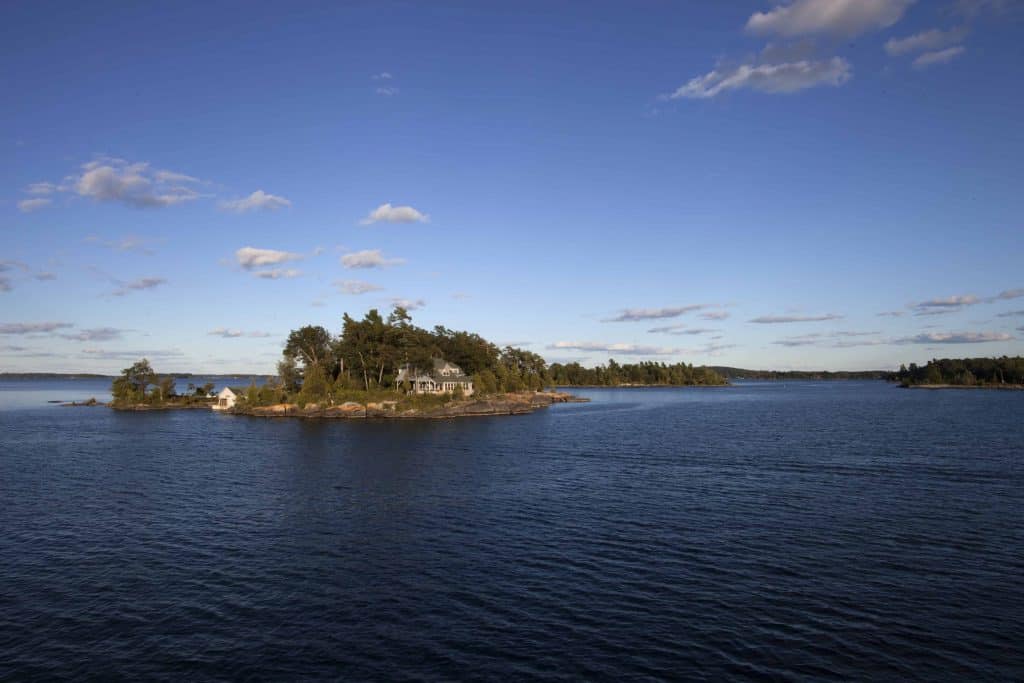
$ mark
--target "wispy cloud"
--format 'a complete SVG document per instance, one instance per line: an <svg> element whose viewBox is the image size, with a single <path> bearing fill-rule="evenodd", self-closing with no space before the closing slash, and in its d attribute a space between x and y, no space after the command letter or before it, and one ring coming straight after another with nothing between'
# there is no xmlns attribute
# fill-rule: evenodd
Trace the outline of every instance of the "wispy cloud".
<svg viewBox="0 0 1024 683"><path fill-rule="evenodd" d="M662 99L672 100L685 99L708 99L730 90L748 89L771 94L788 94L819 86L839 87L852 77L852 66L841 56L823 60L805 60L775 63L746 63L733 66L722 65L703 75L692 79L672 92L662 96Z"/></svg>
<svg viewBox="0 0 1024 683"><path fill-rule="evenodd" d="M334 283L342 293L353 295L359 295L371 292L383 290L383 288L377 285L368 282L357 280L342 280Z"/></svg>
<svg viewBox="0 0 1024 683"><path fill-rule="evenodd" d="M698 316L705 320L722 320L726 319L730 317L730 313L726 311L710 311L708 312L702 313Z"/></svg>
<svg viewBox="0 0 1024 683"><path fill-rule="evenodd" d="M751 323L768 324L795 323L804 322L815 322L842 319L843 315L831 314L819 315L801 315L761 316L750 320Z"/></svg>
<svg viewBox="0 0 1024 683"><path fill-rule="evenodd" d="M892 56L898 56L918 52L939 50L962 42L968 33L966 27L960 26L946 31L935 29L926 30L903 38L892 38L885 43L885 51Z"/></svg>
<svg viewBox="0 0 1024 683"><path fill-rule="evenodd" d="M625 355L650 356L674 355L685 352L682 349L621 343L606 343L582 341L559 341L547 346L551 350L573 350L591 352L604 352Z"/></svg>
<svg viewBox="0 0 1024 683"><path fill-rule="evenodd" d="M142 358L163 358L172 359L185 356L180 350L172 349L117 350L95 349L85 349L81 352L83 357L102 360L138 360Z"/></svg>
<svg viewBox="0 0 1024 683"><path fill-rule="evenodd" d="M392 73L385 71L374 74L370 77L374 80L390 80L393 78Z"/></svg>
<svg viewBox="0 0 1024 683"><path fill-rule="evenodd" d="M52 200L48 198L33 198L18 201L17 206L20 211L24 213L30 213L44 208L52 204Z"/></svg>
<svg viewBox="0 0 1024 683"><path fill-rule="evenodd" d="M934 65L948 63L965 52L966 48L962 46L956 46L937 51L923 53L913 60L912 66L917 69L922 69Z"/></svg>
<svg viewBox="0 0 1024 683"><path fill-rule="evenodd" d="M418 222L423 223L429 222L429 216L416 209L411 206L394 206L389 203L384 203L379 206L368 214L360 223L366 225L383 222L386 223L414 223Z"/></svg>
<svg viewBox="0 0 1024 683"><path fill-rule="evenodd" d="M220 202L219 207L224 210L236 213L244 213L259 210L266 210L275 211L282 208L291 206L291 201L283 197L266 193L262 190L257 190L246 197L232 200L228 200Z"/></svg>
<svg viewBox="0 0 1024 683"><path fill-rule="evenodd" d="M1009 311L997 314L997 317L1011 317L1024 316L1024 310L1015 310L1013 311Z"/></svg>
<svg viewBox="0 0 1024 683"><path fill-rule="evenodd" d="M1008 341L1015 338L1009 334L993 332L954 332L940 333L925 333L893 340L893 343L902 344L969 344Z"/></svg>
<svg viewBox="0 0 1024 683"><path fill-rule="evenodd" d="M61 334L59 336L65 339L86 342L107 341L120 339L123 331L117 328L105 327L100 328L84 329L77 333Z"/></svg>
<svg viewBox="0 0 1024 683"><path fill-rule="evenodd" d="M904 311L885 311L876 314L877 316L882 317L902 317L907 313Z"/></svg>
<svg viewBox="0 0 1024 683"><path fill-rule="evenodd" d="M28 185L24 190L24 192L31 195L49 195L53 193L57 190L57 186L55 184L48 182L39 182Z"/></svg>
<svg viewBox="0 0 1024 683"><path fill-rule="evenodd" d="M719 330L708 328L689 328L683 325L671 325L652 328L648 330L648 333L658 333L674 335L684 335L693 336L713 333Z"/></svg>
<svg viewBox="0 0 1024 683"><path fill-rule="evenodd" d="M302 275L302 271L295 269L271 269L267 270L254 271L253 274L256 278L274 280L283 279L289 279L298 277Z"/></svg>
<svg viewBox="0 0 1024 683"><path fill-rule="evenodd" d="M345 268L354 269L360 269L381 268L405 263L405 259L399 258L385 258L377 248L372 250L364 250L345 254L341 257L340 262Z"/></svg>
<svg viewBox="0 0 1024 683"><path fill-rule="evenodd" d="M766 12L756 12L749 17L745 28L751 34L791 37L806 35L826 35L844 38L850 38L866 32L886 28L898 22L914 0L795 0L786 4L780 4Z"/></svg>
<svg viewBox="0 0 1024 683"><path fill-rule="evenodd" d="M629 322L660 319L666 319L678 317L687 313L704 309L709 306L705 304L698 304L694 305L689 305L673 307L653 308L633 308L621 310L618 314L613 317L605 319L601 322Z"/></svg>
<svg viewBox="0 0 1024 683"><path fill-rule="evenodd" d="M0 324L0 334L11 335L42 334L55 332L57 330L74 327L73 323L57 322L34 322L32 323L4 323Z"/></svg>
<svg viewBox="0 0 1024 683"><path fill-rule="evenodd" d="M278 265L292 261L300 260L304 258L301 254L283 251L246 246L237 250L235 254L237 262L243 269L250 270L267 266Z"/></svg>
<svg viewBox="0 0 1024 683"><path fill-rule="evenodd" d="M167 279L159 277L146 277L126 282L119 282L119 288L112 292L112 296L124 296L133 292L138 291L152 290L166 283Z"/></svg>
<svg viewBox="0 0 1024 683"><path fill-rule="evenodd" d="M910 308L913 309L915 316L929 315L938 315L956 312L966 307L976 305L982 301L976 296L972 295L959 295L942 298L937 298L910 304Z"/></svg>
<svg viewBox="0 0 1024 683"><path fill-rule="evenodd" d="M375 94L382 96L394 96L399 94L400 90L399 88L391 86L380 86L375 89Z"/></svg>
<svg viewBox="0 0 1024 683"><path fill-rule="evenodd" d="M243 337L256 338L264 338L272 336L269 332L255 331L248 332L219 327L207 333L210 336L215 336L225 338L239 338Z"/></svg>
<svg viewBox="0 0 1024 683"><path fill-rule="evenodd" d="M1024 297L1024 288L1019 288L1017 289L1005 290L994 296L988 301L1010 300Z"/></svg>
<svg viewBox="0 0 1024 683"><path fill-rule="evenodd" d="M162 240L144 238L130 235L120 239L110 240L104 240L95 235L90 235L85 238L85 242L99 246L119 251L130 252L135 252L153 255L154 251L150 245Z"/></svg>

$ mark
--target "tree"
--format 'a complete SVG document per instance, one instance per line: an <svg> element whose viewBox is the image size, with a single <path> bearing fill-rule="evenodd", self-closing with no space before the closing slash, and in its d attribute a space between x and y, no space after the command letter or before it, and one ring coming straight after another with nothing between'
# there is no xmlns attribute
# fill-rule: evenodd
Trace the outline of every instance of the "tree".
<svg viewBox="0 0 1024 683"><path fill-rule="evenodd" d="M277 365L277 373L283 388L289 392L298 391L300 384L300 372L296 364L295 358L286 355Z"/></svg>
<svg viewBox="0 0 1024 683"><path fill-rule="evenodd" d="M120 377L116 378L112 384L112 393L116 401L141 401L145 399L148 387L157 381L156 375L147 359L142 359L128 368L123 369Z"/></svg>
<svg viewBox="0 0 1024 683"><path fill-rule="evenodd" d="M305 368L314 365L321 365L321 367L328 367L333 363L332 352L332 341L330 333L323 327L310 325L292 331L287 340L283 352L285 356L300 361Z"/></svg>

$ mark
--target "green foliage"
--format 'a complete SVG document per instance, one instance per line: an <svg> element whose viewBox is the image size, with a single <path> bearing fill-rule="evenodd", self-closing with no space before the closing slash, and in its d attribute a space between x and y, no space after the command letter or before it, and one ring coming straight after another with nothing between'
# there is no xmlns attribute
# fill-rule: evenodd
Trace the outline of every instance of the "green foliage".
<svg viewBox="0 0 1024 683"><path fill-rule="evenodd" d="M318 364L312 364L305 369L302 387L298 395L297 402L301 405L308 403L319 403L328 397L330 386L323 368Z"/></svg>
<svg viewBox="0 0 1024 683"><path fill-rule="evenodd" d="M935 359L922 366L911 363L909 367L901 366L899 371L889 376L890 380L899 382L904 386L946 384L958 386L980 386L1018 385L1024 384L1024 357L1004 357L998 358Z"/></svg>
<svg viewBox="0 0 1024 683"><path fill-rule="evenodd" d="M607 386L640 385L689 386L693 385L714 386L726 384L725 378L711 368L703 366L697 367L683 363L671 364L652 362L620 365L610 358L608 365L586 368L577 363L563 364L553 363L549 369L549 375L552 383L560 386Z"/></svg>

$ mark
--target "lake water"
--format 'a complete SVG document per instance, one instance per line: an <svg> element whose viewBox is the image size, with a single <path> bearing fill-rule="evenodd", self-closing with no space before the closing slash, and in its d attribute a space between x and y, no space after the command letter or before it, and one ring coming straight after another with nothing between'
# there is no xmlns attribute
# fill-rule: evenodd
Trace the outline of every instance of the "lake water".
<svg viewBox="0 0 1024 683"><path fill-rule="evenodd" d="M593 403L556 406L532 415L431 422L330 422L272 421L194 411L134 414L47 405L45 400L102 397L106 382L5 382L0 391L0 678L199 679L528 679L1021 680L1024 670L1024 392L902 390L880 382L754 383L719 389L579 390Z"/></svg>

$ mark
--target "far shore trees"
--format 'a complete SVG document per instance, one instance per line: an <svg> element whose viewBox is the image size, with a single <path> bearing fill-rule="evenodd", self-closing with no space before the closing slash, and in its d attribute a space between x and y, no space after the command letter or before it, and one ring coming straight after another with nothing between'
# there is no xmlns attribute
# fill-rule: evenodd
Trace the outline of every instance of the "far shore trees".
<svg viewBox="0 0 1024 683"><path fill-rule="evenodd" d="M934 359L922 367L912 362L909 366L901 365L900 370L890 376L891 380L900 382L904 386L925 385L983 386L1024 385L1024 357L1003 357L997 358Z"/></svg>

